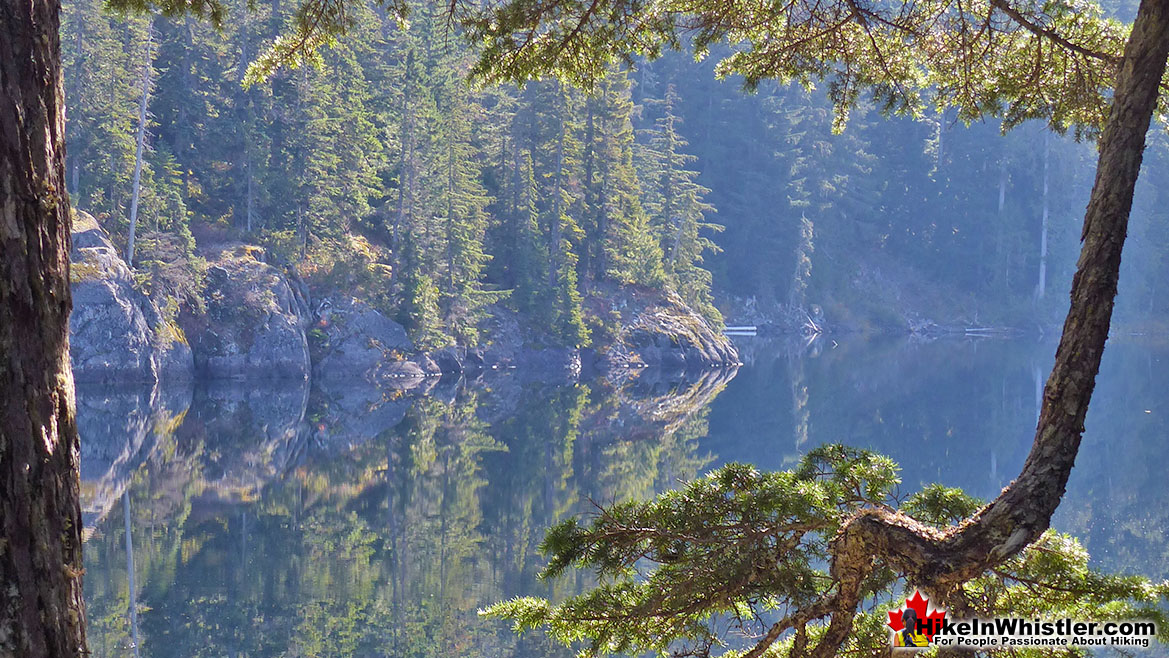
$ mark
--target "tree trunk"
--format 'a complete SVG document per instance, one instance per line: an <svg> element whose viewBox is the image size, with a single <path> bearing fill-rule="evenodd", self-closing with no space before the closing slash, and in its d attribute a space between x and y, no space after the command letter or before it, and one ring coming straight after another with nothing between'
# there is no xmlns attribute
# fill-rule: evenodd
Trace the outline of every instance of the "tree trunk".
<svg viewBox="0 0 1169 658"><path fill-rule="evenodd" d="M552 213L549 226L549 258L550 264L548 276L549 285L555 287L559 278L562 260L561 237L561 221L563 197L564 154L566 135L566 117L568 110L566 106L566 93L563 88L563 82L557 81L558 106L557 111L559 123L553 191L554 195Z"/></svg>
<svg viewBox="0 0 1169 658"><path fill-rule="evenodd" d="M830 573L836 585L828 594L774 625L745 657L759 656L787 629L795 628L798 637L808 619L831 618L817 645L809 651L799 650L797 654L823 658L835 656L852 631L852 623L863 596L863 585L878 563L890 567L963 616L966 605L958 587L1002 563L1042 536L1061 500L1080 444L1084 423L1109 330L1127 224L1151 118L1155 108L1169 50L1169 0L1142 0L1119 70L1108 120L1101 139L1097 173L1084 221L1082 249L1072 287L1071 302L1052 372L1045 386L1034 443L1019 476L996 499L956 526L941 531L888 508L865 509L851 517L831 543Z"/></svg>
<svg viewBox="0 0 1169 658"><path fill-rule="evenodd" d="M455 209L454 198L456 193L455 168L455 151L454 138L452 135L447 145L448 151L447 209L446 228L446 243L447 277L448 289L453 293L456 289L456 282L454 256L455 226Z"/></svg>
<svg viewBox="0 0 1169 658"><path fill-rule="evenodd" d="M135 164L132 183L132 195L126 264L133 268L137 219L140 194L141 173L143 164L147 111L151 83L153 22L147 23L147 32L146 51L144 56L138 124L136 138Z"/></svg>
<svg viewBox="0 0 1169 658"><path fill-rule="evenodd" d="M182 198L185 205L190 203L190 189L191 167L194 160L193 145L194 138L189 115L187 102L180 102L178 106L177 127L177 145L175 151L182 165ZM194 47L194 31L191 17L187 16L184 20L183 29L183 56L181 76L183 96L184 100L193 97L195 93L193 78L191 73L192 63L191 58Z"/></svg>
<svg viewBox="0 0 1169 658"><path fill-rule="evenodd" d="M86 24L84 20L79 20L76 28L75 43L76 57L74 71L74 79L80 79L86 64L85 40L84 40ZM74 154L71 170L72 175L69 190L71 196L79 196L79 154Z"/></svg>
<svg viewBox="0 0 1169 658"><path fill-rule="evenodd" d="M833 543L832 573L840 584L828 633L812 655L834 656L832 642L844 640L860 597L861 580L871 571L876 556L943 600L962 584L1017 554L1046 531L1063 495L1080 443L1085 419L1108 334L1127 224L1148 130L1169 51L1169 0L1142 0L1117 79L1112 107L1101 141L1097 174L1084 222L1081 253L1072 287L1071 302L1052 372L1046 384L1034 444L1018 478L993 501L964 522L943 532L929 528L902 514L882 509L864 510L849 521Z"/></svg>
<svg viewBox="0 0 1169 658"><path fill-rule="evenodd" d="M81 520L79 500L79 449L72 377L68 355L70 212L64 168L64 118L60 57L58 0L0 0L0 22L5 28L0 44L0 584L0 656L28 658L78 658L86 653L81 575Z"/></svg>
<svg viewBox="0 0 1169 658"><path fill-rule="evenodd" d="M399 184L396 215L392 229L391 248L399 266L403 264L401 254L400 239L407 210L406 198L412 179L411 172L406 168L412 165L410 154L413 143L413 116L411 104L412 77L414 54L412 48L408 53L405 65L401 114L399 173Z"/></svg>
<svg viewBox="0 0 1169 658"><path fill-rule="evenodd" d="M1084 221L1081 252L1071 292L1071 302L1052 373L1045 387L1043 404L1033 447L1017 480L946 543L958 554L975 558L937 574L945 581L966 580L1018 552L1048 528L1050 519L1061 499L1080 444L1085 418L1108 335L1127 225L1150 122L1169 51L1169 0L1143 0L1126 49L1107 123L1101 142L1096 178Z"/></svg>
<svg viewBox="0 0 1169 658"><path fill-rule="evenodd" d="M254 204L254 182L252 166L250 142L246 142L245 149L245 165L247 174L246 181L246 231L249 235L253 232Z"/></svg>
<svg viewBox="0 0 1169 658"><path fill-rule="evenodd" d="M1006 191L1008 180L1007 158L1005 153L1000 160L997 212L995 224L994 251L994 257L991 263L992 271L990 279L993 283L996 292L1009 293L1009 276L1010 260L1007 254L1007 250L1004 211Z"/></svg>
<svg viewBox="0 0 1169 658"><path fill-rule="evenodd" d="M1044 140L1042 206L1040 249L1040 260L1037 297L1043 299L1046 291L1048 238L1049 202L1049 170L1050 148L1050 132L1045 132Z"/></svg>
<svg viewBox="0 0 1169 658"><path fill-rule="evenodd" d="M591 280L599 280L603 278L603 271L596 267L597 256L603 252L604 233L600 229L601 222L598 216L604 211L598 208L597 195L594 167L596 158L596 114L595 110L596 96L590 96L586 101L586 122L584 142L584 178L585 206L593 216L585 248L581 250L581 271L585 274L583 283L587 286Z"/></svg>
<svg viewBox="0 0 1169 658"><path fill-rule="evenodd" d="M131 639L134 658L140 658L140 643L137 611L138 607L136 598L137 592L134 553L132 534L132 519L130 497L129 498L130 488L128 485L123 491L125 538L125 544L127 555L127 570L128 608L131 630Z"/></svg>

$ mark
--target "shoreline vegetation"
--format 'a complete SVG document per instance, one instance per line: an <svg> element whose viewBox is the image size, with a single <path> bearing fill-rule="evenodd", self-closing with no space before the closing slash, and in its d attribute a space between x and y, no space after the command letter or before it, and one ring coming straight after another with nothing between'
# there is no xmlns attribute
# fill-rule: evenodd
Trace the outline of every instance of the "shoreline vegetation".
<svg viewBox="0 0 1169 658"><path fill-rule="evenodd" d="M82 211L75 214L73 264L75 312L71 328L73 368L78 381L146 381L208 379L337 379L370 382L518 369L528 377L546 380L590 379L600 376L626 380L645 368L677 373L715 368L732 368L740 363L739 349L721 330L669 293L628 286L595 286L583 305L586 319L596 327L601 314L609 312L611 326L588 347L564 345L537 331L516 311L498 303L488 306L477 330L482 339L475 347L452 345L429 349L416 345L406 328L364 300L337 293L316 297L294 268L268 264L264 248L235 242L203 251L203 293L193 304L179 306L172 301L161 307L118 255L112 241L91 215ZM921 318L899 325L842 326L825 317L819 307L764 314L746 305L758 341L777 339L807 343L820 336L830 341L843 336L905 336L920 340L1040 338L1057 335L1057 327L996 325L976 326L961 322L938 323ZM1156 337L1164 332L1120 327L1113 336Z"/></svg>

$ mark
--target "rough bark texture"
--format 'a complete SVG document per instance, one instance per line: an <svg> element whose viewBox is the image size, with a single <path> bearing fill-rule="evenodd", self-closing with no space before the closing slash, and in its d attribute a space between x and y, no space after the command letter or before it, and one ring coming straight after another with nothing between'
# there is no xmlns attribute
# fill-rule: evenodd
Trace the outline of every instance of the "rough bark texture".
<svg viewBox="0 0 1169 658"><path fill-rule="evenodd" d="M910 581L932 592L935 598L954 601L957 587L1021 551L1044 532L1062 498L1080 444L1085 418L1108 335L1127 224L1148 130L1169 52L1169 0L1142 0L1118 75L1113 103L1101 141L1096 179L1085 217L1081 252L1071 292L1071 303L1051 375L1047 382L1033 446L1018 478L995 499L966 521L945 531L935 530L891 509L866 509L850 520L833 542L832 574L837 584L831 622L824 638L809 654L815 656L834 656L847 635L861 597L861 584L878 560L904 573Z"/></svg>
<svg viewBox="0 0 1169 658"><path fill-rule="evenodd" d="M1084 221L1082 249L1072 287L1071 306L1066 319L1053 370L1047 382L1033 446L1018 478L994 501L939 542L923 542L932 549L908 562L922 583L945 589L966 581L1015 554L1045 531L1062 497L1079 447L1085 419L1109 330L1127 224L1150 121L1155 107L1169 49L1169 0L1144 0L1141 5L1117 80L1113 105L1102 137L1096 178Z"/></svg>
<svg viewBox="0 0 1169 658"><path fill-rule="evenodd" d="M81 582L81 528L78 475L79 443L74 418L73 385L68 357L70 213L64 174L64 121L58 35L58 0L0 0L0 165L0 585L0 656L70 658L85 653L84 612Z"/></svg>
<svg viewBox="0 0 1169 658"><path fill-rule="evenodd" d="M846 641L863 594L863 584L878 561L898 571L961 615L968 607L958 587L1022 551L1049 527L1050 520L1061 500L1080 445L1084 423L1108 335L1127 225L1148 131L1169 54L1169 0L1142 0L1118 73L1112 105L1101 140L1096 179L1085 216L1081 252L1073 282L1070 307L1052 371L1045 388L1034 443L1020 474L997 498L962 523L943 531L927 526L889 508L864 509L848 520L831 545L831 575L836 586L827 598L774 625L748 655L760 655L787 629L795 629L797 641L791 656L833 657ZM813 648L806 647L806 622L830 616L826 632Z"/></svg>

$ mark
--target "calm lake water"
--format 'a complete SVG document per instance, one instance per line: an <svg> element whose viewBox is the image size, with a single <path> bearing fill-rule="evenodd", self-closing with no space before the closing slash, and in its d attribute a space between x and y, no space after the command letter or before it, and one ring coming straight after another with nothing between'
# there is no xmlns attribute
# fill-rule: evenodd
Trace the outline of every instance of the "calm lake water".
<svg viewBox="0 0 1169 658"><path fill-rule="evenodd" d="M810 346L744 341L746 367L688 382L641 381L618 388L600 383L552 387L503 374L467 385L446 381L411 390L223 384L164 391L82 386L78 392L86 534L86 593L94 656L571 656L532 633L517 639L503 623L479 620L477 607L522 593L563 597L588 584L583 573L548 584L535 579L542 562L536 548L547 525L599 502L651 495L728 461L751 462L769 470L789 467L811 446L839 441L882 451L901 463L904 492L937 481L990 498L1017 473L1031 443L1040 385L1053 361L1054 343L1033 341L835 342L821 338ZM1054 525L1081 538L1102 568L1169 578L1169 504L1169 346L1119 338L1109 345L1077 465Z"/></svg>

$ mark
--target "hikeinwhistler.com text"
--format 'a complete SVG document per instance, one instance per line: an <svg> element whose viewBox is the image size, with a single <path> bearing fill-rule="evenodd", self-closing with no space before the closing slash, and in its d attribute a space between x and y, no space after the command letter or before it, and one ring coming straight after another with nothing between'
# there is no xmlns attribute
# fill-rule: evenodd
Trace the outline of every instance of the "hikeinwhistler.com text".
<svg viewBox="0 0 1169 658"><path fill-rule="evenodd" d="M933 631L932 643L937 646L965 648L1054 647L1149 647L1155 641L1157 629L1155 622L1144 620L1118 621L1082 621L1069 619L1051 620L1032 620L1010 617L982 620L977 618L966 620L931 620L920 623L927 632Z"/></svg>

